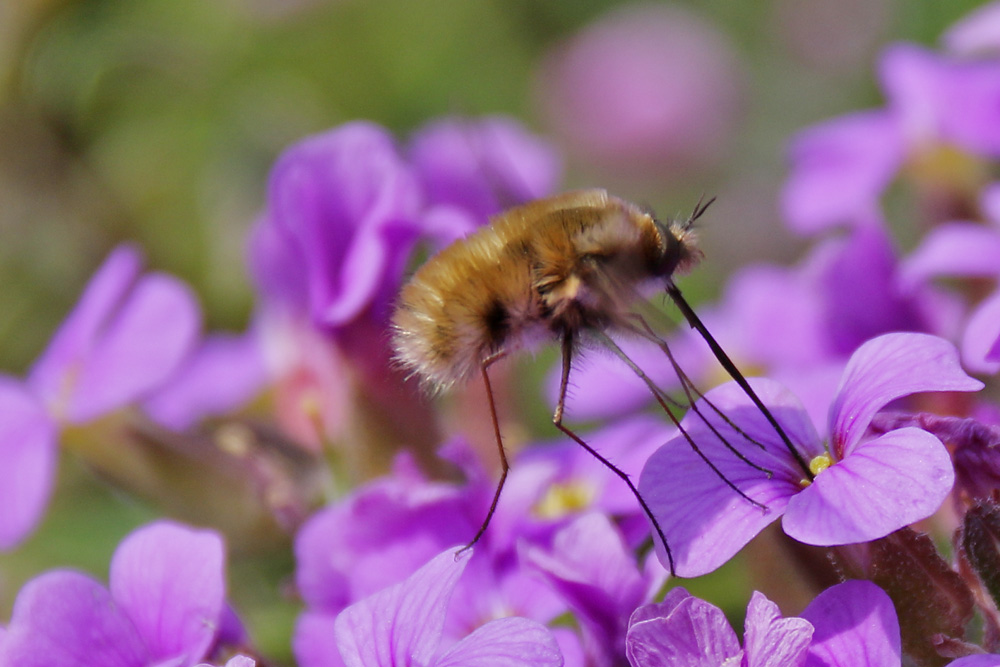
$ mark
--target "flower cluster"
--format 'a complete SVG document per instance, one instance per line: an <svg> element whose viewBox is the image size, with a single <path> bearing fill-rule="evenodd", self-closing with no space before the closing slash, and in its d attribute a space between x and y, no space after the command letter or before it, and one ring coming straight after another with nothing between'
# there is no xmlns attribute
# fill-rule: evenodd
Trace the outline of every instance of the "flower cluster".
<svg viewBox="0 0 1000 667"><path fill-rule="evenodd" d="M195 297L177 278L142 271L141 254L129 245L112 251L26 378L0 377L0 549L15 549L44 518L60 446L82 457L111 481L148 499L163 500L181 477L197 496L164 507L212 530L158 520L124 538L111 562L108 587L86 574L61 569L40 575L23 586L0 633L0 665L154 665L247 667L266 663L226 599L224 540L266 529L294 543L294 593L303 606L289 644L301 667L405 665L662 666L1000 666L1000 552L1000 406L985 390L1000 366L1000 184L989 180L1000 152L1000 48L995 7L967 18L949 33L944 53L898 44L882 53L879 70L887 106L822 123L794 138L783 204L788 225L805 234L826 234L796 267L752 265L732 277L718 303L699 308L704 323L739 365L766 376L720 384L717 354L705 340L684 331L655 342L622 339L622 347L656 391L616 355L575 368L567 418L600 418L604 424L581 437L637 484L643 506L601 462L569 439L512 447L510 473L495 507L494 445L482 394L456 397L440 411L393 365L388 328L394 298L417 259L463 237L509 206L555 192L560 162L552 147L507 118L443 119L420 130L404 146L378 124L357 121L302 140L282 153L271 173L264 207L250 234L248 259L259 300L245 333L202 335ZM675 586L672 577L697 577L720 568L751 543L768 540L809 602L785 618L775 602L781 589L751 594L741 642L721 609ZM902 224L883 194L898 183L908 189L930 229L908 254L897 249L892 230ZM510 441L519 430L506 413L511 376L499 368L491 389ZM928 534L955 541L946 556ZM676 423L662 413L688 410ZM488 529L470 545L488 513Z"/></svg>

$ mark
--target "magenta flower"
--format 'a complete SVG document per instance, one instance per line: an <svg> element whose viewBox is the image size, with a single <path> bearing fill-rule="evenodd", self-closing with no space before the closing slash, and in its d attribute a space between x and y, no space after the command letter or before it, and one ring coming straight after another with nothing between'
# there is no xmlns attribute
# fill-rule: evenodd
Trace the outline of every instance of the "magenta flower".
<svg viewBox="0 0 1000 667"><path fill-rule="evenodd" d="M740 116L742 74L733 50L723 34L699 16L681 7L646 3L615 10L592 23L546 58L537 90L552 125L580 152L614 167L649 178L649 168L676 169L714 164L731 138Z"/></svg>
<svg viewBox="0 0 1000 667"><path fill-rule="evenodd" d="M1000 61L973 62L949 59L909 44L897 44L883 51L879 65L882 87L889 101L885 109L860 112L834 119L805 130L793 141L790 151L792 169L783 192L783 209L790 226L802 232L815 232L837 224L863 224L878 213L881 194L906 162L925 156L940 147L954 148L974 156L996 156L1000 150Z"/></svg>
<svg viewBox="0 0 1000 667"><path fill-rule="evenodd" d="M923 240L921 244L902 264L900 274L902 284L907 288L914 288L939 277L992 280L995 287L1000 280L1000 210L995 210L995 201L1000 193L1000 185L995 184L985 189L981 197L981 204L987 214L994 216L987 225L970 222L952 222L935 227ZM997 354L997 342L1000 337L1000 289L976 304L964 325L961 344L964 364L972 370L992 374L1000 370L1000 358Z"/></svg>
<svg viewBox="0 0 1000 667"><path fill-rule="evenodd" d="M943 36L942 40L949 51L961 55L976 56L1000 53L1000 2L995 1L987 3L971 12L951 27Z"/></svg>
<svg viewBox="0 0 1000 667"><path fill-rule="evenodd" d="M831 587L815 598L799 618L782 618L777 606L760 593L754 592L747 609L743 648L721 609L690 595L682 587L671 590L662 602L637 608L630 621L627 640L627 654L631 667L716 667L723 665L754 667L898 667L901 663L901 646L899 625L892 602L878 586L867 581L853 580Z"/></svg>
<svg viewBox="0 0 1000 667"><path fill-rule="evenodd" d="M398 288L406 258L416 237L422 196L415 175L399 154L390 133L372 123L354 122L308 138L286 150L278 160L270 176L267 209L252 233L250 258L251 270L264 298L283 309L306 315L318 326L337 330L364 316L380 321L387 317L390 300Z"/></svg>
<svg viewBox="0 0 1000 667"><path fill-rule="evenodd" d="M441 119L422 128L412 137L409 150L410 160L426 194L427 204L431 207L445 206L460 209L472 218L473 225L484 225L489 217L517 204L552 194L558 185L561 169L559 157L554 148L541 138L530 134L511 117L494 116L475 119L453 117Z"/></svg>
<svg viewBox="0 0 1000 667"><path fill-rule="evenodd" d="M116 409L143 400L170 378L195 345L201 318L196 301L189 289L177 279L160 273L140 275L142 260L139 252L131 246L122 246L113 251L91 279L79 301L23 381L0 376L0 549L13 547L34 528L46 506L51 489L56 457L56 442L60 425L86 423Z"/></svg>
<svg viewBox="0 0 1000 667"><path fill-rule="evenodd" d="M797 399L775 382L763 379L752 382L756 391L780 423L797 451L794 457L761 413L733 382L708 392L706 398L763 448L753 445L707 407L700 408L724 439L770 475L737 458L709 428L689 412L681 423L693 440L730 482L766 509L754 505L723 483L682 437L675 437L649 458L638 486L659 522L671 547L677 574L693 577L714 570L730 558L762 529L782 516L785 533L803 543L825 546L871 541L934 513L952 488L954 473L948 452L938 439L926 431L910 427L893 430L872 439L865 434L872 417L889 402L922 391L978 391L983 385L962 372L954 347L945 340L921 333L885 334L862 345L850 358L829 412L828 440L824 443ZM799 461L808 465L814 478L810 480Z"/></svg>
<svg viewBox="0 0 1000 667"><path fill-rule="evenodd" d="M541 624L524 618L508 617L491 621L450 646L441 646L449 598L471 557L467 554L456 558L455 547L442 552L404 581L350 606L337 619L334 626L337 645L346 667L435 667L481 665L495 667L559 667L563 660L553 635Z"/></svg>
<svg viewBox="0 0 1000 667"><path fill-rule="evenodd" d="M268 379L260 338L257 332L252 329L244 334L212 334L207 336L170 379L144 402L145 411L153 419L162 425L175 430L185 430L206 416L225 414L247 403L263 389Z"/></svg>
<svg viewBox="0 0 1000 667"><path fill-rule="evenodd" d="M525 559L538 569L549 584L568 604L584 633L584 647L593 665L612 664L625 652L625 637L629 616L639 606L652 598L666 579L667 573L656 562L643 573L638 567L621 534L604 514L591 512L576 519L555 535L551 548L533 547L525 549Z"/></svg>
<svg viewBox="0 0 1000 667"><path fill-rule="evenodd" d="M27 583L15 601L12 617L0 648L0 667L100 665L104 667L146 667L152 665L190 666L210 657L225 622L224 542L215 532L194 530L169 522L157 522L136 530L121 542L110 565L110 589L82 573L64 570L48 572Z"/></svg>

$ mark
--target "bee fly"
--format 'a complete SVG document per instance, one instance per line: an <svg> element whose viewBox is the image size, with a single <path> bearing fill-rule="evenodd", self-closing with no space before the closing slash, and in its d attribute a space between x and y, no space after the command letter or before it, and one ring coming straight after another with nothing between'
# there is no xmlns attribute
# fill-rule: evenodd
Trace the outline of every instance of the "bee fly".
<svg viewBox="0 0 1000 667"><path fill-rule="evenodd" d="M670 406L698 410L694 400L702 395L678 367L667 346L633 308L645 284L660 283L694 329L705 339L719 361L759 408L793 453L799 455L779 425L673 284L675 275L690 269L703 257L691 226L712 202L700 203L687 220L664 223L640 207L596 188L539 200L505 211L469 237L455 242L427 261L403 288L393 318L395 358L434 391L441 391L481 373L486 390L502 471L488 514L469 546L474 545L486 530L498 502L509 468L502 441L488 370L492 364L539 339L555 339L561 341L562 361L560 386L553 424L618 475L637 498L662 543L673 572L673 558L662 530L630 478L563 423L564 403L575 351L581 343L599 344L620 358L648 387L678 429L680 425ZM608 331L636 335L661 347L677 373L689 402L683 405L667 397L609 336ZM738 495L759 506L727 480L703 454L702 458ZM750 466L757 467L727 442L726 446ZM697 446L689 436L687 441L700 454Z"/></svg>

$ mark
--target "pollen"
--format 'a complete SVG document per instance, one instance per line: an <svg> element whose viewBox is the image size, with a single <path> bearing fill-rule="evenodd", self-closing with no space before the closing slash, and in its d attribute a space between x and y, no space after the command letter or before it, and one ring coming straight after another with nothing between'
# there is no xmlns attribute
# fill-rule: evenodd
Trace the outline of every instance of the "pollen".
<svg viewBox="0 0 1000 667"><path fill-rule="evenodd" d="M591 505L595 495L594 490L591 486L578 482L553 484L546 493L534 507L534 512L537 517L544 519L556 519L584 509Z"/></svg>
<svg viewBox="0 0 1000 667"><path fill-rule="evenodd" d="M826 451L822 454L818 455L811 460L808 465L809 471L814 478L834 464L832 458ZM801 487L808 487L811 483L811 479L802 479L799 483Z"/></svg>

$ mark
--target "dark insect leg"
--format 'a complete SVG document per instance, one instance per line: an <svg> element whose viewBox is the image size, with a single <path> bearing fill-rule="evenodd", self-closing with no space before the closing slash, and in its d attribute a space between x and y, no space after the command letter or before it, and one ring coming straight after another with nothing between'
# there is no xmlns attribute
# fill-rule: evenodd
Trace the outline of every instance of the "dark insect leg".
<svg viewBox="0 0 1000 667"><path fill-rule="evenodd" d="M553 418L553 423L558 429L577 443L625 482L638 501L642 509L652 524L665 550L669 564L670 575L675 575L675 570L673 556L662 529L649 507L627 474L598 452L580 437L562 423L573 352L573 339L571 330L563 333L562 344L562 365L559 395Z"/></svg>
<svg viewBox="0 0 1000 667"><path fill-rule="evenodd" d="M752 466L770 474L768 470L759 467L748 460L719 435L697 407L697 402L694 398L695 395L729 426L746 440L762 450L766 449L764 445L745 432L699 390L696 385L683 370L676 360L667 343L658 336L640 315L635 314L633 318L642 326L638 328L630 327L629 330L659 347L667 357L675 373L680 381L689 406L702 420L726 445L734 454Z"/></svg>
<svg viewBox="0 0 1000 667"><path fill-rule="evenodd" d="M757 407L775 430L804 473L807 479L812 480L815 476L810 472L809 467L773 415L762 402L745 378L698 317L675 285L669 284L666 291L681 311L688 322L699 333L709 346L719 362L727 372L738 384Z"/></svg>
<svg viewBox="0 0 1000 667"><path fill-rule="evenodd" d="M729 488L751 504L765 511L766 506L749 497L721 472L713 462L703 453L694 440L685 430L676 416L661 397L663 392L645 373L611 338L602 332L595 332L599 339L614 353L645 383L662 408L693 450ZM728 443L723 437L705 417L698 413L702 420L721 441L742 460L752 467L770 475L770 471L749 460Z"/></svg>
<svg viewBox="0 0 1000 667"><path fill-rule="evenodd" d="M492 387L488 375L489 366L506 356L506 351L499 351L489 356L481 362L481 371L486 391L492 423L501 462L501 475L488 512L481 526L471 541L457 552L456 556L473 547L484 534L496 510L501 493L510 467L506 455L502 440Z"/></svg>

